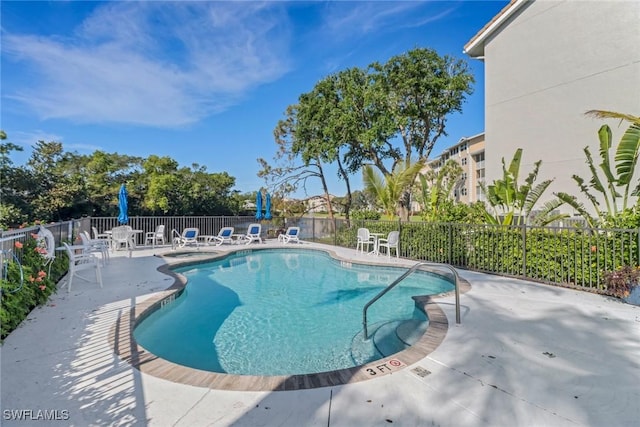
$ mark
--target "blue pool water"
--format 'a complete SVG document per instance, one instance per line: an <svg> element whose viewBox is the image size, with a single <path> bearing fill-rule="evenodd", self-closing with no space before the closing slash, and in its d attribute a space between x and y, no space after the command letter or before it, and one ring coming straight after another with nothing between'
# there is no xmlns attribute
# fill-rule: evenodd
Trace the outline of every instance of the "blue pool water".
<svg viewBox="0 0 640 427"><path fill-rule="evenodd" d="M323 372L356 366L382 357L368 341L362 340L362 309L366 303L407 269L353 265L338 261L321 251L266 249L231 255L223 260L176 269L188 278L187 286L181 295L148 316L134 330L135 339L150 352L172 362L191 367L215 372L253 375L287 375ZM377 325L399 320L414 319L425 314L416 311L412 295L431 295L453 290L453 284L432 274L419 272L407 278L368 309L370 332Z"/></svg>

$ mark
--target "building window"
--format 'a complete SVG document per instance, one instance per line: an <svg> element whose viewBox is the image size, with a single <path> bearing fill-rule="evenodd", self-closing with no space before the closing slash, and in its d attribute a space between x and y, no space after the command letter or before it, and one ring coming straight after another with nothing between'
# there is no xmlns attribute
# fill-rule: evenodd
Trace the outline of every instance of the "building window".
<svg viewBox="0 0 640 427"><path fill-rule="evenodd" d="M485 177L485 168L476 170L476 179L481 179Z"/></svg>
<svg viewBox="0 0 640 427"><path fill-rule="evenodd" d="M463 172L461 176L461 180L463 180L463 181L467 179L467 173L465 172Z"/></svg>
<svg viewBox="0 0 640 427"><path fill-rule="evenodd" d="M462 157L461 163L463 166L467 164L467 159L465 156L463 159Z"/></svg>
<svg viewBox="0 0 640 427"><path fill-rule="evenodd" d="M467 195L467 191L466 187L463 187L461 190L461 195L465 196Z"/></svg>

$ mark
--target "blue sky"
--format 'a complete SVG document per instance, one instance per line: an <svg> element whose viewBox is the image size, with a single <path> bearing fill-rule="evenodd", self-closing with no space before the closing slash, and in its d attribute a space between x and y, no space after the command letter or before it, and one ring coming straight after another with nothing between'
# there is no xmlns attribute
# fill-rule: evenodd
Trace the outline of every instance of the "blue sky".
<svg viewBox="0 0 640 427"><path fill-rule="evenodd" d="M299 1L235 2L176 2L2 1L1 18L2 111L0 127L7 133L9 141L25 147L25 151L12 157L15 164L24 164L37 140L61 142L66 150L88 155L96 150L145 157L153 154L173 157L182 167L197 163L211 172L225 171L236 178L236 189L242 192L257 191L265 182L257 177L259 156L271 161L276 151L272 132L288 106L296 103L300 94L310 91L318 80L330 74L353 66L364 67L375 61L384 63L391 57L420 46L467 60L476 79L473 93L463 107L463 113L451 116L447 125L448 136L440 139L431 156L462 138L484 131L484 81L483 64L462 54L463 45L509 1L499 1L365 1L303 2ZM344 196L345 186L330 171L330 192ZM306 190L309 195L320 193L318 182L310 182ZM360 176L353 176L352 183L357 190L363 187Z"/></svg>

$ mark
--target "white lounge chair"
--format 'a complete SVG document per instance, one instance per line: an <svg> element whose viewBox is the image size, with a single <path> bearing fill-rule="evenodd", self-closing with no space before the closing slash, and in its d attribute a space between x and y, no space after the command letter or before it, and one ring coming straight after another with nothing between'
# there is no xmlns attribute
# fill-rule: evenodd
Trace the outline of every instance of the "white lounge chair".
<svg viewBox="0 0 640 427"><path fill-rule="evenodd" d="M258 242L262 243L261 232L261 224L257 223L254 223L249 225L246 235L242 239L245 240L247 245L254 241L258 241Z"/></svg>
<svg viewBox="0 0 640 427"><path fill-rule="evenodd" d="M300 227L288 227L285 233L278 236L278 241L282 241L284 243L294 242L298 243L300 242L299 237Z"/></svg>
<svg viewBox="0 0 640 427"><path fill-rule="evenodd" d="M385 246L388 258L390 258L391 254L391 249L395 249L396 257L399 258L398 248L399 240L399 235L400 235L399 231L391 231L388 235L386 239L382 238L378 240L378 250Z"/></svg>
<svg viewBox="0 0 640 427"><path fill-rule="evenodd" d="M217 246L227 243L232 244L233 242L234 227L222 227L219 231L217 236L214 236L211 240Z"/></svg>
<svg viewBox="0 0 640 427"><path fill-rule="evenodd" d="M367 251L369 248L369 246L375 246L376 241L375 237L370 235L370 231L366 228L358 228L357 233L357 243L356 250L360 249L361 252L364 253L364 247L367 246Z"/></svg>
<svg viewBox="0 0 640 427"><path fill-rule="evenodd" d="M77 274L78 271L89 269L95 269L96 278L101 288L103 287L99 259L92 254L83 250L76 252L76 249L71 249L65 241L64 243L69 259L69 271L68 269L67 291L70 292L73 277L77 277L88 281L90 280Z"/></svg>
<svg viewBox="0 0 640 427"><path fill-rule="evenodd" d="M160 244L165 245L165 238L164 233L165 229L165 225L161 224L156 227L155 231L151 232L147 232L145 235L145 246L150 242L154 249L156 244Z"/></svg>
<svg viewBox="0 0 640 427"><path fill-rule="evenodd" d="M195 245L199 249L198 237L199 233L199 229L194 227L190 227L184 229L182 233L178 233L177 230L173 229L172 232L173 237L172 242L172 248L174 249L178 247L182 248L188 245Z"/></svg>

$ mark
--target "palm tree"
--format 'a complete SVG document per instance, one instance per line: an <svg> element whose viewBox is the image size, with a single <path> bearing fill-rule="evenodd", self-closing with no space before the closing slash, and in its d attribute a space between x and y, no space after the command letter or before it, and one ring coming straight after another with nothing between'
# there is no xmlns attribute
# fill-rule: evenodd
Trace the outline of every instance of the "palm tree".
<svg viewBox="0 0 640 427"><path fill-rule="evenodd" d="M417 175L424 165L424 161L420 160L407 168L403 167L401 162L397 164L392 173L384 176L376 172L372 165L364 165L363 170L364 192L375 200L378 206L384 210L384 214L395 218L402 199L408 190L413 184Z"/></svg>
<svg viewBox="0 0 640 427"><path fill-rule="evenodd" d="M436 172L431 170L424 174L419 175L420 185L420 193L419 197L423 203L424 217L428 220L435 221L440 217L447 202L450 203L452 191L458 183L463 171L462 167L456 162L450 159Z"/></svg>
<svg viewBox="0 0 640 427"><path fill-rule="evenodd" d="M612 145L612 133L610 127L606 124L600 127L598 134L600 145L599 153L602 160L599 166L604 175L604 180L600 177L588 147L583 148L592 177L589 184L585 184L585 180L577 174L573 176L581 191L592 204L598 218L601 223L608 218L613 218L628 209L629 196L640 196L640 178L636 183L636 187L632 189L634 175L640 152L640 117L627 114L601 110L591 110L585 113L589 116L604 119L612 118L631 123L623 135L618 145L614 156L615 168L612 168L610 152ZM578 202L576 197L560 191L556 196L578 211L585 219L590 227L596 226L596 221L589 213L582 203ZM590 190L595 190L600 193L605 203L606 211L601 210L599 201ZM622 197L622 203L619 210L618 202ZM618 191L622 189L623 195Z"/></svg>
<svg viewBox="0 0 640 427"><path fill-rule="evenodd" d="M541 164L540 160L534 163L534 168L527 177L523 185L518 184L519 173L522 154L522 149L518 147L507 170L504 158L502 158L503 178L499 180L494 180L492 185L487 186L480 184L481 188L487 197L487 201L493 210L493 214L485 211L487 221L492 224L509 225L520 225L529 222L534 207L544 192L554 180L552 179L546 180L534 186ZM554 221L569 216L565 214L556 214L552 212L565 202L555 199L544 204L542 209L532 220L533 225L546 225Z"/></svg>

